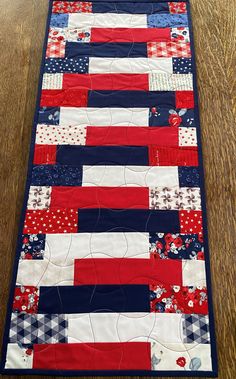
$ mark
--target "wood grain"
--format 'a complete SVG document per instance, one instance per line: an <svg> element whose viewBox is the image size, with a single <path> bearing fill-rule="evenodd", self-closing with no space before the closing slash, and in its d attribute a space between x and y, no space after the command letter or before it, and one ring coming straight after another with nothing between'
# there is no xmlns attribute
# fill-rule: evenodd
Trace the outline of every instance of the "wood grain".
<svg viewBox="0 0 236 379"><path fill-rule="evenodd" d="M235 128L236 109L235 102L236 87L235 76L235 56L236 0L217 1L213 0L191 0L195 41L203 148L205 171L211 263L219 363L219 379L236 379L235 359L236 355L235 338L235 312L236 308L235 293L235 228L236 224L235 213L235 169L236 165L235 158L236 139ZM48 0L0 0L0 38L1 48L0 71L0 118L1 122L0 133L1 146L0 157L1 200L0 207L0 244L1 252L0 299L2 312L0 318L1 334L3 330L9 286L14 258L17 232L23 198L31 133L36 97L48 4ZM16 376L5 376L10 379ZM17 376L22 379L28 376Z"/></svg>

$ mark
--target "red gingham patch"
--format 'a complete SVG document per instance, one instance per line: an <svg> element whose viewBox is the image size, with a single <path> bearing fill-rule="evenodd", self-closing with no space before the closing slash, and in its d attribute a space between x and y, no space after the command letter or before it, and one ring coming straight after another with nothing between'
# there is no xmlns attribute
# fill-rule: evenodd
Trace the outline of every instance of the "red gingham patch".
<svg viewBox="0 0 236 379"><path fill-rule="evenodd" d="M175 42L170 41L166 42L148 42L147 47L148 45L148 56L149 58L158 57L178 57L176 58L183 57L187 58L191 57L191 52L190 43L180 42Z"/></svg>
<svg viewBox="0 0 236 379"><path fill-rule="evenodd" d="M47 46L46 57L49 58L64 58L65 56L65 42L63 41L59 41L57 42L49 42Z"/></svg>
<svg viewBox="0 0 236 379"><path fill-rule="evenodd" d="M186 3L184 2L168 2L169 8L170 13L178 14L182 14L187 12L187 10Z"/></svg>
<svg viewBox="0 0 236 379"><path fill-rule="evenodd" d="M203 234L202 233L202 211L186 210L179 212L180 228L180 233Z"/></svg>
<svg viewBox="0 0 236 379"><path fill-rule="evenodd" d="M39 210L29 210L27 211L24 225L24 229L23 234L35 234L58 233L78 233L78 209L59 209L53 208L55 209Z"/></svg>
<svg viewBox="0 0 236 379"><path fill-rule="evenodd" d="M88 13L92 13L92 3L90 2L84 2L76 1L72 2L66 1L54 1L53 4L53 8L52 12L55 13L83 13L81 12Z"/></svg>

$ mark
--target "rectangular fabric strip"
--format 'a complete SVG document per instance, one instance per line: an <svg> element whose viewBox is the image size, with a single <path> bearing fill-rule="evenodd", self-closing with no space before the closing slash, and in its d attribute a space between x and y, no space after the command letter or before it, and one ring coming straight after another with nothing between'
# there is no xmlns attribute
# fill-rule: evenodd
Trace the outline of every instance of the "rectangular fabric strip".
<svg viewBox="0 0 236 379"><path fill-rule="evenodd" d="M203 177L203 168L196 84L196 74L189 0L141 0L93 0L49 0L49 10L35 119L22 218L20 225L3 345L1 368L2 374L68 376L169 376L217 376L217 367L209 266L209 257Z"/></svg>

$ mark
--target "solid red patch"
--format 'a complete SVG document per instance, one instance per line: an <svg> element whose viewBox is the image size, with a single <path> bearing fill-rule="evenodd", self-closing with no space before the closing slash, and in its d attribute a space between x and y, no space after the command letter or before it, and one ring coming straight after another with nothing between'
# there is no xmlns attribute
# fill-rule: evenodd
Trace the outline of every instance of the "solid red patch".
<svg viewBox="0 0 236 379"><path fill-rule="evenodd" d="M190 109L194 108L194 95L193 91L176 91L176 108L180 109L185 108Z"/></svg>
<svg viewBox="0 0 236 379"><path fill-rule="evenodd" d="M102 145L135 146L146 146L154 144L160 146L178 146L178 128L162 127L120 127L116 126L106 127L88 126L87 129L86 145L97 146Z"/></svg>
<svg viewBox="0 0 236 379"><path fill-rule="evenodd" d="M148 74L68 74L64 73L63 76L63 89L76 89L99 90L144 90L149 91L149 81Z"/></svg>
<svg viewBox="0 0 236 379"><path fill-rule="evenodd" d="M34 344L33 365L33 369L62 370L146 370L151 370L151 348L149 342L143 342L107 343L100 342L96 343L50 344Z"/></svg>
<svg viewBox="0 0 236 379"><path fill-rule="evenodd" d="M67 90L63 89L61 90L42 90L40 106L43 107L58 107L62 106L67 107L74 107L72 106L79 107L86 107L87 105L88 90L77 89L73 89Z"/></svg>
<svg viewBox="0 0 236 379"><path fill-rule="evenodd" d="M134 208L135 209L149 209L149 189L144 187L73 187L65 187L62 186L58 187L53 187L52 189L50 206L53 208L105 208L128 209Z"/></svg>
<svg viewBox="0 0 236 379"><path fill-rule="evenodd" d="M92 27L91 32L91 42L105 42L103 43L110 42L143 42L143 43L151 41L169 41L171 38L171 28L98 28Z"/></svg>
<svg viewBox="0 0 236 379"><path fill-rule="evenodd" d="M55 164L56 162L56 158L57 146L55 145L40 145L36 144L35 147L34 154L34 158L33 163L37 165L44 164Z"/></svg>
<svg viewBox="0 0 236 379"><path fill-rule="evenodd" d="M198 151L197 147L160 147L153 145L149 147L149 164L152 166L198 166Z"/></svg>
<svg viewBox="0 0 236 379"><path fill-rule="evenodd" d="M75 269L74 274L74 284L77 285L121 284L150 284L158 282L169 284L182 285L182 262L177 260L163 260L128 258L91 258L87 259L76 259L74 265Z"/></svg>

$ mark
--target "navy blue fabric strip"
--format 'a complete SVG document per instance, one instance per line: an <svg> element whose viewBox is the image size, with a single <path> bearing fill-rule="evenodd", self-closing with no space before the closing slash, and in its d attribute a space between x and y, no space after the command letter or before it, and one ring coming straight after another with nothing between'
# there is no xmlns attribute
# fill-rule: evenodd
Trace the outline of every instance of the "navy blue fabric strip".
<svg viewBox="0 0 236 379"><path fill-rule="evenodd" d="M66 314L79 313L102 312L150 312L149 289L147 285L86 285L82 286L68 286L46 287L40 287L40 294L38 308L38 313L45 314Z"/></svg>
<svg viewBox="0 0 236 379"><path fill-rule="evenodd" d="M170 91L168 92L153 91L149 92L145 91L135 91L131 90L125 91L116 91L102 90L96 91L90 90L88 97L88 107L115 107L134 108L159 106L165 106L171 108L171 107L175 108L175 93Z"/></svg>
<svg viewBox="0 0 236 379"><path fill-rule="evenodd" d="M127 231L150 232L156 232L157 230L161 232L171 232L175 233L180 232L179 213L178 211L169 211L147 210L140 210L136 209L128 210L124 209L120 210L112 209L79 209L79 232L123 232Z"/></svg>
<svg viewBox="0 0 236 379"><path fill-rule="evenodd" d="M82 57L66 58L47 58L45 61L45 65L44 69L45 73L88 73L89 59L89 57L85 56Z"/></svg>
<svg viewBox="0 0 236 379"><path fill-rule="evenodd" d="M77 167L62 165L34 165L32 171L32 175L31 184L35 186L82 186L82 167Z"/></svg>
<svg viewBox="0 0 236 379"><path fill-rule="evenodd" d="M115 1L117 2L93 2L92 7L93 13L111 13L142 14L165 13L169 13L169 7L167 3L156 3L158 2L148 3L144 1L140 2L136 2L138 1L128 3Z"/></svg>
<svg viewBox="0 0 236 379"><path fill-rule="evenodd" d="M89 57L110 57L114 58L137 57L147 57L147 44L145 43L134 42L134 43L125 42L115 43L104 43L96 42L86 43L70 42L66 42L66 50L65 54L67 58L82 57L86 56Z"/></svg>
<svg viewBox="0 0 236 379"><path fill-rule="evenodd" d="M134 165L145 166L149 164L148 152L148 148L145 146L101 146L76 146L65 145L57 147L57 155L56 159L58 164L63 165L70 165L78 167L82 165Z"/></svg>

